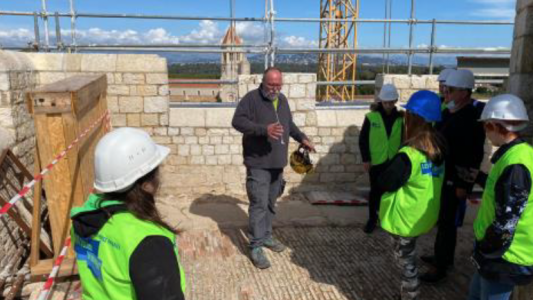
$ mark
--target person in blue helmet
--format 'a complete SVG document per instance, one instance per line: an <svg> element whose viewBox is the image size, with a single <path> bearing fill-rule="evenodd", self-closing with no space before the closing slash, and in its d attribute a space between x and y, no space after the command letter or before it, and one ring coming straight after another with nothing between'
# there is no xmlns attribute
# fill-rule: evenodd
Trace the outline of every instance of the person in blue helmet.
<svg viewBox="0 0 533 300"><path fill-rule="evenodd" d="M439 215L441 191L444 175L445 141L433 127L432 123L441 121L441 103L438 95L433 92L424 90L413 93L405 107L405 141L403 146L393 158L385 170L379 175L380 179L377 183L379 189L385 191L382 197L379 215L381 222L381 227L391 235L393 242L394 254L401 269L401 285L399 299L419 299L419 284L415 250L417 238L431 230L436 225Z"/></svg>

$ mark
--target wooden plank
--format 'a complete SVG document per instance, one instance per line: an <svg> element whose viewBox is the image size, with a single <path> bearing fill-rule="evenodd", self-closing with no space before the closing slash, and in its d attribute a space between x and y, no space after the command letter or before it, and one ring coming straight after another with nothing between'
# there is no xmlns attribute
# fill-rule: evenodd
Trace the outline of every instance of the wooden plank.
<svg viewBox="0 0 533 300"><path fill-rule="evenodd" d="M33 201L32 224L33 229L31 234L30 257L30 268L33 268L38 262L40 258L39 256L40 242L40 233L42 224L41 221L41 207L42 193L40 192L42 188L42 181L37 181L34 187ZM38 153L38 146L37 144L34 153L34 164L35 174L39 174L41 171L41 164Z"/></svg>
<svg viewBox="0 0 533 300"><path fill-rule="evenodd" d="M95 107L95 100L98 101L99 97L106 92L107 86L107 81L105 75L101 75L100 77L89 84L83 87L78 91L72 93L72 99L75 113L78 116L85 114L86 111L93 111Z"/></svg>
<svg viewBox="0 0 533 300"><path fill-rule="evenodd" d="M30 104L32 106L31 111L35 114L42 114L61 113L68 112L72 111L71 93L45 93L35 92L31 94L30 99L31 99Z"/></svg>
<svg viewBox="0 0 533 300"><path fill-rule="evenodd" d="M85 86L90 85L94 82L100 80L101 77L106 75L96 74L98 75L80 75L72 76L62 80L49 84L34 89L32 93L66 93L77 92Z"/></svg>
<svg viewBox="0 0 533 300"><path fill-rule="evenodd" d="M39 261L36 265L31 268L31 281L34 282L41 281L45 281L52 270L55 259L48 259ZM78 271L77 265L75 259L69 258L65 258L62 263L58 273L57 277L63 277L77 275Z"/></svg>

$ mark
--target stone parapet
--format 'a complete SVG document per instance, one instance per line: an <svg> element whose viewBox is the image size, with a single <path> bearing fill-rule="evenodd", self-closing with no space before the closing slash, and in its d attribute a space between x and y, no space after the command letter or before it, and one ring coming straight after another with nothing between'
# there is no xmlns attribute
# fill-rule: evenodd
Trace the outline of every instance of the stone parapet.
<svg viewBox="0 0 533 300"><path fill-rule="evenodd" d="M375 95L377 96L381 88L385 84L394 84L398 90L400 96L399 101L402 102L406 102L413 93L420 90L430 90L438 93L438 86L437 75L416 75L394 74L378 74L376 78L375 91Z"/></svg>

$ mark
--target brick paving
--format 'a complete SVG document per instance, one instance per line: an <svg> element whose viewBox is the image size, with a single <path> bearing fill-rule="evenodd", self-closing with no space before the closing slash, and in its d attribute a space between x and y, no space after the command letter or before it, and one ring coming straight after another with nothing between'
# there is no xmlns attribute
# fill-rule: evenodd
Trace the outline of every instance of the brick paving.
<svg viewBox="0 0 533 300"><path fill-rule="evenodd" d="M187 300L286 300L290 299L315 300L329 299L334 300L348 299L352 300L391 299L399 292L399 274L393 260L389 235L380 229L370 236L363 233L360 226L340 227L322 226L320 227L290 227L276 228L275 236L288 246L288 250L280 254L265 250L272 264L272 268L265 270L257 270L249 261L246 250L245 228L237 228L190 231L183 232L179 238L183 266L187 275L188 285ZM432 286L422 286L421 299L466 299L469 279L474 270L468 259L473 239L470 225L460 230L458 242L459 246L455 267L446 282ZM430 252L435 232L420 239L417 248L419 254ZM426 271L425 266L421 266L421 272Z"/></svg>

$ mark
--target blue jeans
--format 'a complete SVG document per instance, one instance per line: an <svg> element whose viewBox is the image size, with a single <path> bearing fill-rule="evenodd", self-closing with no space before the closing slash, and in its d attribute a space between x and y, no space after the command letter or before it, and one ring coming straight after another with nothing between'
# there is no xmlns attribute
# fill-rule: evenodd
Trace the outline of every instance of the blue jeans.
<svg viewBox="0 0 533 300"><path fill-rule="evenodd" d="M506 300L510 299L511 292L513 291L514 285L511 285L488 280L484 278L476 271L470 285L469 295L468 300Z"/></svg>

